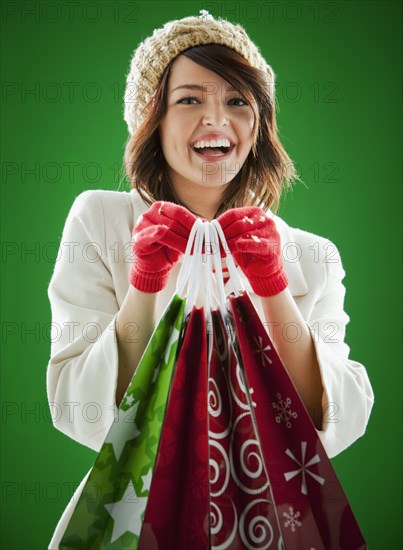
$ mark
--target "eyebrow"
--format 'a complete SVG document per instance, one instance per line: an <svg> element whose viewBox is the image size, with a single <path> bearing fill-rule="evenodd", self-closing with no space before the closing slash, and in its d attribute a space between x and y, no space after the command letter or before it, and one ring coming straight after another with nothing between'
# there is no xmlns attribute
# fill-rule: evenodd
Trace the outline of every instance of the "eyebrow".
<svg viewBox="0 0 403 550"><path fill-rule="evenodd" d="M206 91L206 88L207 87L194 84L185 84L178 86L171 91L171 94L175 91L179 89L186 89L193 90ZM225 90L232 92L232 91L236 91L234 88L230 87Z"/></svg>

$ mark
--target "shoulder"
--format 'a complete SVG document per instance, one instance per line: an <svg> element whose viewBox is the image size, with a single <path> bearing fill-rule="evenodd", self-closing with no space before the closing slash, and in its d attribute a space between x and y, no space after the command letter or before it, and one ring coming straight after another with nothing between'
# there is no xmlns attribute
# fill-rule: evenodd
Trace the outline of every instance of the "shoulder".
<svg viewBox="0 0 403 550"><path fill-rule="evenodd" d="M311 290L315 289L320 295L336 282L340 282L344 278L345 273L337 244L329 237L321 235L296 227L291 226L282 218L273 214L273 220L281 237L282 253L286 269L288 264L290 272L295 273L301 270L309 289Z"/></svg>
<svg viewBox="0 0 403 550"><path fill-rule="evenodd" d="M105 190L99 189L92 189L81 192L78 196L75 197L72 208L78 211L84 211L88 208L97 208L102 207L110 210L117 209L126 208L133 204L139 207L144 203L136 190L126 191Z"/></svg>
<svg viewBox="0 0 403 550"><path fill-rule="evenodd" d="M126 191L120 191L95 189L96 190L86 190L81 193L75 198L70 211L70 216L77 217L83 220L87 220L96 214L101 215L106 224L113 223L113 220L117 221L130 220L136 219L139 215L146 211L148 207L140 196L136 190Z"/></svg>
<svg viewBox="0 0 403 550"><path fill-rule="evenodd" d="M310 256L314 262L325 262L329 261L333 258L339 257L339 251L337 246L333 240L326 236L321 235L296 227L291 226L283 219L276 215L273 215L273 219L280 234L283 247L290 248L294 245L298 252L307 262Z"/></svg>
<svg viewBox="0 0 403 550"><path fill-rule="evenodd" d="M272 214L272 217L280 234L284 239L285 243L291 242L296 243L303 248L308 248L313 245L318 244L322 247L328 243L335 244L330 239L325 236L314 233L301 228L292 226L286 222L284 218L279 217L278 215Z"/></svg>

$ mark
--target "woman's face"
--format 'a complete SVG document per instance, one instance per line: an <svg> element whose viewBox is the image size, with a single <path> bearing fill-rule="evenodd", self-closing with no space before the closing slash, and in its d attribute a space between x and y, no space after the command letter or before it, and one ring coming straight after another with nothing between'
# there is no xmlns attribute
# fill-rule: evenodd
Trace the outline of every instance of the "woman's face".
<svg viewBox="0 0 403 550"><path fill-rule="evenodd" d="M204 68L181 55L173 63L168 83L167 110L160 124L160 137L163 154L169 167L171 180L178 195L188 194L192 186L199 191L214 189L221 194L225 187L239 172L249 153L252 145L252 132L254 121L254 113L248 102L242 99L238 92L230 90L230 84L215 73ZM203 148L200 154L193 150L192 146L202 139L209 142L215 138L229 139L232 149L225 156L212 156L218 154L209 148ZM199 89L177 88L185 85L196 85Z"/></svg>

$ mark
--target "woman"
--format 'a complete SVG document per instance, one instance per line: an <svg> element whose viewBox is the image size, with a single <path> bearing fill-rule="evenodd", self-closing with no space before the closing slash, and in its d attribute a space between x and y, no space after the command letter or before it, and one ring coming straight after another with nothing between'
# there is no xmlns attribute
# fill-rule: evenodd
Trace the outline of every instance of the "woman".
<svg viewBox="0 0 403 550"><path fill-rule="evenodd" d="M247 290L307 408L329 457L337 455L364 434L375 398L364 366L349 358L349 348L343 339L349 318L343 308L345 290L342 281L345 274L337 248L328 239L291 227L275 214L282 191L297 177L293 164L278 139L275 113L274 74L242 27L221 19L216 20L202 9L202 15L169 22L139 45L132 58L125 96L125 117L131 136L126 147L125 166L133 187L129 193L114 191L87 191L77 196L65 223L59 255L48 290L55 330L47 373L47 389L55 427L84 445L99 451L123 396L156 323L174 293L185 241L197 216L210 220L218 217ZM88 474L81 483L58 524L49 548L57 548ZM263 236L258 247L249 243ZM226 281L226 291L231 292L231 280ZM252 248L254 261L249 262Z"/></svg>

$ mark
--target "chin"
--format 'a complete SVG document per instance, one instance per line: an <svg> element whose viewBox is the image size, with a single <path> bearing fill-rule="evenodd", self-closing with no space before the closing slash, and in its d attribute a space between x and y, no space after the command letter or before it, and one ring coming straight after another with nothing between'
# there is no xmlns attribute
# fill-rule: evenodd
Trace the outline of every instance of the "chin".
<svg viewBox="0 0 403 550"><path fill-rule="evenodd" d="M239 165L237 164L234 166L229 166L224 163L217 163L216 169L211 165L216 163L209 163L210 165L206 170L205 172L198 170L197 178L196 179L204 183L226 184L233 180L239 172Z"/></svg>
<svg viewBox="0 0 403 550"><path fill-rule="evenodd" d="M227 180L224 180L221 178L219 173L205 177L201 176L197 179L191 179L197 184L206 187L212 187L225 186L229 184L235 176L233 176Z"/></svg>

